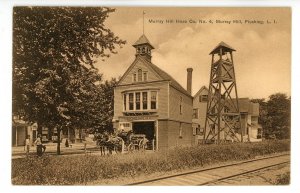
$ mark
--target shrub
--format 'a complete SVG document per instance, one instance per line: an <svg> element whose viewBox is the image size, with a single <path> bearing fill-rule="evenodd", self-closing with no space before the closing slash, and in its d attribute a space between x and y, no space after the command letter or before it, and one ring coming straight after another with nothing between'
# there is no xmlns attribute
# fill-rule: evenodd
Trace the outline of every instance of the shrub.
<svg viewBox="0 0 300 193"><path fill-rule="evenodd" d="M178 147L165 151L160 151L153 153L138 152L104 157L93 155L83 156L85 155L59 156L27 157L29 158L12 160L12 183L25 185L40 184L48 185L79 184L86 184L91 181L107 179L114 179L120 177L135 177L144 174L149 174L157 172L165 172L175 170L179 170L196 167L200 167L228 161L235 161L248 159L256 156L269 154L277 152L290 151L290 141L282 140L284 141L267 141L255 143L240 143L216 145L215 144L190 147Z"/></svg>

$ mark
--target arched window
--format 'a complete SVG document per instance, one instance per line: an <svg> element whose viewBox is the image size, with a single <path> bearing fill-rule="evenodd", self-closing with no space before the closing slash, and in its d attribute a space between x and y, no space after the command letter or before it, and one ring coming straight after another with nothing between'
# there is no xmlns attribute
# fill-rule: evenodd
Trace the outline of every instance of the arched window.
<svg viewBox="0 0 300 193"><path fill-rule="evenodd" d="M138 81L142 81L142 70L140 68L138 71Z"/></svg>

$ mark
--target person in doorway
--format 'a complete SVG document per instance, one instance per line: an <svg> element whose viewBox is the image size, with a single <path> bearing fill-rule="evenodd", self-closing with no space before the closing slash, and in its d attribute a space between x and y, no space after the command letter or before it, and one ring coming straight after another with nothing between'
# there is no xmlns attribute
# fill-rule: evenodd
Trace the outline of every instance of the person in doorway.
<svg viewBox="0 0 300 193"><path fill-rule="evenodd" d="M27 138L25 140L25 148L24 148L26 152L27 157L29 155L30 147L31 143L30 145L30 135L27 135Z"/></svg>
<svg viewBox="0 0 300 193"><path fill-rule="evenodd" d="M46 148L46 146L42 144L41 135L42 134L38 134L38 136L35 142L34 142L37 146L37 155L40 156L45 152Z"/></svg>

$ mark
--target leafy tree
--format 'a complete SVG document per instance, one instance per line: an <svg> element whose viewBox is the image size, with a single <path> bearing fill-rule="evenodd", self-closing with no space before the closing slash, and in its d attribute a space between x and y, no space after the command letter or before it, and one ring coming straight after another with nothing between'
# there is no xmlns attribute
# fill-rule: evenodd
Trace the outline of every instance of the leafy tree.
<svg viewBox="0 0 300 193"><path fill-rule="evenodd" d="M291 106L291 102L290 98L288 98L286 94L281 93L277 93L270 96L268 101L267 104L267 112L266 129L266 134L275 134L277 138L281 139L286 138L290 138L290 126Z"/></svg>
<svg viewBox="0 0 300 193"><path fill-rule="evenodd" d="M95 117L92 121L90 127L94 128L95 132L102 132L104 131L113 132L113 127L112 122L114 111L114 87L115 87L117 83L117 79L113 77L110 81L106 80L103 84L98 85L98 89L101 91L96 95L95 96L95 104L91 105L95 105L99 108L91 108L94 112L91 113L96 116Z"/></svg>
<svg viewBox="0 0 300 193"><path fill-rule="evenodd" d="M102 77L100 73L93 67L95 57L109 57L111 53L116 53L116 46L121 46L126 43L118 37L109 29L105 27L104 23L110 13L114 12L114 9L102 7L91 7L85 8L73 7L15 7L13 11L13 113L21 115L25 121L38 122L38 132L41 133L41 127L57 128L59 138L62 128L68 127L80 127L87 126L93 118L86 104L91 107L90 103L85 103L94 98L98 91L97 84L101 83ZM60 154L60 138L57 147L57 153Z"/></svg>
<svg viewBox="0 0 300 193"><path fill-rule="evenodd" d="M250 101L254 102L258 102L260 105L260 109L259 122L262 126L264 130L264 136L268 139L271 135L275 135L278 139L289 138L290 136L290 121L291 103L291 99L286 96L288 95L281 93L277 93L269 96L269 99L266 103L265 99L253 99Z"/></svg>
<svg viewBox="0 0 300 193"><path fill-rule="evenodd" d="M260 98L262 99L251 99L250 101L255 103L259 103L259 112L258 123L262 125L264 130L265 127L263 126L265 126L267 118L267 103L264 98Z"/></svg>

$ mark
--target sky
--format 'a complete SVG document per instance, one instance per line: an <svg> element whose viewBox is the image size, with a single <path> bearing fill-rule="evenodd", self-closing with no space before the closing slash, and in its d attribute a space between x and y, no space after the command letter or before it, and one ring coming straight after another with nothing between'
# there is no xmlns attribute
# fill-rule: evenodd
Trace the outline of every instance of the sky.
<svg viewBox="0 0 300 193"><path fill-rule="evenodd" d="M103 61L99 57L95 65L103 74L105 79L122 76L135 59L135 49L131 46L143 33L143 11L145 12L144 19L144 33L155 48L152 52L152 62L165 71L178 81L186 89L186 69L190 67L193 68L193 77L192 92L193 96L204 84L208 88L211 62L211 58L210 51L219 43L223 41L232 47L237 50L233 53L236 76L236 80L239 97L260 98L267 98L272 94L279 92L291 95L291 13L289 8L194 8L148 7L116 7L116 11L109 16L104 24L122 39L127 41L126 45L117 49L118 54L113 55ZM185 20L188 23L176 23L175 20ZM263 21L263 24L257 23L251 23L251 21ZM233 23L233 20L239 20L243 23ZM171 24L166 23L166 20L174 20ZM226 23L217 23L217 20L226 21ZM208 23L199 23L199 20L204 20ZM161 21L154 23L149 20ZM190 24L190 20L195 21ZM268 20L271 24L266 24ZM209 23L210 19L213 23Z"/></svg>

